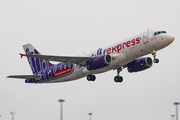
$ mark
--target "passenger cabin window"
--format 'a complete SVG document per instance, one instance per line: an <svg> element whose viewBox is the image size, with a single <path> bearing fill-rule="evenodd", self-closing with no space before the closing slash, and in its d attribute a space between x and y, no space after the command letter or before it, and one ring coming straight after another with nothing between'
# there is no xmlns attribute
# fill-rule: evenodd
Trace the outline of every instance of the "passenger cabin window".
<svg viewBox="0 0 180 120"><path fill-rule="evenodd" d="M162 33L168 33L165 31L157 31L159 32L155 32L154 35L154 36Z"/></svg>

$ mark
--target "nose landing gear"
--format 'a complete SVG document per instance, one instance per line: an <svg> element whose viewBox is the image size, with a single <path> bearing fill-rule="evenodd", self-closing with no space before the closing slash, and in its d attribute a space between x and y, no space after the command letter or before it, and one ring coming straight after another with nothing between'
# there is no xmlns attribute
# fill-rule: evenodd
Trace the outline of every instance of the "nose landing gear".
<svg viewBox="0 0 180 120"><path fill-rule="evenodd" d="M114 77L114 81L117 82L122 82L123 81L123 77L121 76L119 76L119 75L122 70L121 66L120 68L117 68L117 76Z"/></svg>
<svg viewBox="0 0 180 120"><path fill-rule="evenodd" d="M155 63L159 63L159 59L156 59L156 52L158 51L152 50L154 51L150 54L152 54L154 59L153 62Z"/></svg>

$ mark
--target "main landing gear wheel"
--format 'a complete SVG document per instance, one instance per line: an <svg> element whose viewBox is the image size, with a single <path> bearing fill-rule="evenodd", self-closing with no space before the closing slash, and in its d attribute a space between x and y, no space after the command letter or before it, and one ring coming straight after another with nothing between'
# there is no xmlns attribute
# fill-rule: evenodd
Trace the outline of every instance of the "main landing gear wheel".
<svg viewBox="0 0 180 120"><path fill-rule="evenodd" d="M117 82L122 82L123 81L123 77L121 76L119 76L119 75L122 70L122 68L120 67L118 68L117 69L117 76L114 77L114 81Z"/></svg>
<svg viewBox="0 0 180 120"><path fill-rule="evenodd" d="M159 59L156 59L156 51L154 49L153 52L150 54L152 54L154 59L153 62L155 63L159 63Z"/></svg>
<svg viewBox="0 0 180 120"><path fill-rule="evenodd" d="M95 81L96 78L95 75L88 75L87 78L88 81Z"/></svg>
<svg viewBox="0 0 180 120"><path fill-rule="evenodd" d="M114 79L115 82L122 82L123 81L123 77L121 76L115 76Z"/></svg>

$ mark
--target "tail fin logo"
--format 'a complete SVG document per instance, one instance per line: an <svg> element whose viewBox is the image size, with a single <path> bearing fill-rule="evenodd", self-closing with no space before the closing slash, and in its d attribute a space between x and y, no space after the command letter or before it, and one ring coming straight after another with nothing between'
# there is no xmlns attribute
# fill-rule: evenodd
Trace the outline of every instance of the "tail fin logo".
<svg viewBox="0 0 180 120"><path fill-rule="evenodd" d="M38 58L28 57L27 58L27 59L31 68L31 69L33 73L34 74L35 74L41 71L41 70L45 69L50 66L53 65L49 62L43 62L45 61ZM23 46L24 48L25 53L28 54L40 54L32 45L28 44Z"/></svg>
<svg viewBox="0 0 180 120"><path fill-rule="evenodd" d="M32 71L34 75L36 73L38 72L36 71L35 71L34 67L35 69L35 62L32 62L36 59L35 58L27 57L29 63ZM35 52L30 52L28 48L26 48L26 54L33 54Z"/></svg>

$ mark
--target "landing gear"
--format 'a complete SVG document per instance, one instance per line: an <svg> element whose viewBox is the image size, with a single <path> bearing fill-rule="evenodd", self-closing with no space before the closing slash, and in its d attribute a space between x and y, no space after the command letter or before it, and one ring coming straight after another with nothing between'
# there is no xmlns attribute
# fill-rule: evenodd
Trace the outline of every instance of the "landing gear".
<svg viewBox="0 0 180 120"><path fill-rule="evenodd" d="M123 81L123 77L121 76L115 76L114 79L115 82L122 82Z"/></svg>
<svg viewBox="0 0 180 120"><path fill-rule="evenodd" d="M159 63L159 59L154 59L153 62L155 63Z"/></svg>
<svg viewBox="0 0 180 120"><path fill-rule="evenodd" d="M120 68L117 68L117 76L114 77L114 81L117 82L122 82L123 81L123 77L121 76L119 76L119 75L122 70L121 66Z"/></svg>
<svg viewBox="0 0 180 120"><path fill-rule="evenodd" d="M150 54L152 54L154 59L153 62L155 63L159 63L159 59L156 59L156 51L154 49L153 52Z"/></svg>
<svg viewBox="0 0 180 120"><path fill-rule="evenodd" d="M88 81L95 81L96 78L95 75L88 75L87 78Z"/></svg>

